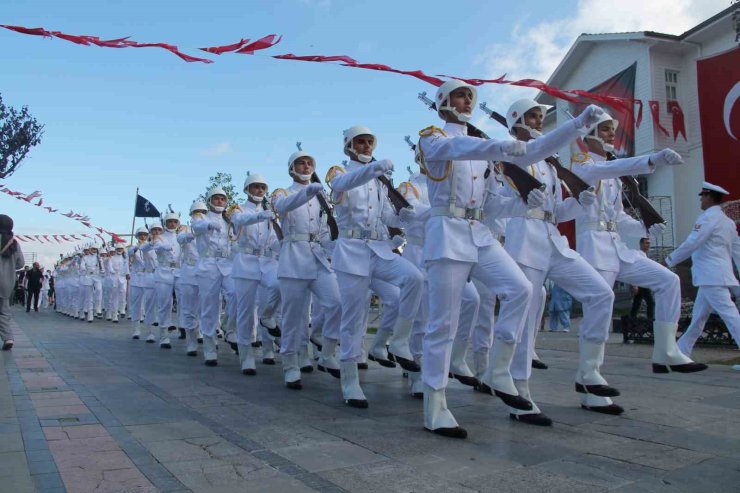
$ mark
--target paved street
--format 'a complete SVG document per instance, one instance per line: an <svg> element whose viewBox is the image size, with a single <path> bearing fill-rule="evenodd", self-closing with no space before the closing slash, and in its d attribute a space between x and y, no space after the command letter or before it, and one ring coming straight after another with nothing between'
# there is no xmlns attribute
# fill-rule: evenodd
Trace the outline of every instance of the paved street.
<svg viewBox="0 0 740 493"><path fill-rule="evenodd" d="M360 375L371 406L366 410L350 409L342 403L338 380L319 372L303 376L304 390L297 392L283 387L281 367L258 365L258 377L240 375L237 358L221 343L218 368L206 368L200 359L185 357L183 341L174 339L171 351L130 339L129 323L82 323L48 311L29 315L19 310L13 312L21 328L13 351L0 353L4 370L0 374L0 492L185 492L287 491L438 492L442 491L551 492L740 492L740 374L721 364L712 364L708 372L690 375L654 375L649 372L651 347L623 345L618 334L608 346L604 374L623 394L616 401L628 410L621 418L582 411L572 385L577 362L577 333L541 333L538 342L540 356L551 368L534 374L531 390L539 405L556 423L545 429L511 422L502 403L454 382L448 391L448 404L469 434L468 441L447 440L422 430L422 402L410 398L401 372L372 365ZM714 362L739 357L733 350L700 349L695 359Z"/></svg>

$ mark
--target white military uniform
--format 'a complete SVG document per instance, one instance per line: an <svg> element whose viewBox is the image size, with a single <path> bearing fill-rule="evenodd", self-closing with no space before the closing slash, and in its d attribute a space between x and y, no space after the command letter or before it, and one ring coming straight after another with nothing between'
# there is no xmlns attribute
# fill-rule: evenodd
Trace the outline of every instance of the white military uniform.
<svg viewBox="0 0 740 493"><path fill-rule="evenodd" d="M145 285L146 266L144 261L143 254L136 245L128 248L128 256L130 260L130 267L129 300L129 308L131 312L131 319L133 332L132 337L136 339L140 338L140 316L146 294Z"/></svg>
<svg viewBox="0 0 740 493"><path fill-rule="evenodd" d="M300 382L300 371L297 351L302 340L308 337L308 325L311 297L322 306L324 313L322 358L319 363L324 369L339 370L338 365L334 359L334 355L339 337L339 325L341 317L341 307L337 280L324 248L331 248L328 229L317 198L307 194L307 185L296 182L286 190L278 189L273 194L274 208L281 220L284 236L280 252L277 275L279 280L282 303L282 324L281 351L285 383Z"/></svg>
<svg viewBox="0 0 740 493"><path fill-rule="evenodd" d="M154 252L156 253L158 266L155 275L155 289L157 301L158 319L160 330L160 345L166 347L170 344L168 328L173 326L172 319L173 293L175 286L175 279L179 274L180 245L177 241L176 233L165 229L158 237L157 241L153 243Z"/></svg>
<svg viewBox="0 0 740 493"><path fill-rule="evenodd" d="M195 235L191 232L181 232L176 236L181 249L178 306L178 326L186 330L186 354L193 356L197 356L197 330L200 311L197 272L198 253L195 242Z"/></svg>
<svg viewBox="0 0 740 493"><path fill-rule="evenodd" d="M219 317L221 309L221 295L224 290L224 298L230 298L233 285L230 278L232 267L228 226L221 214L209 210L206 215L195 216L192 221L192 230L196 238L196 244L199 256L197 268L197 275L199 286L201 331L204 339L204 357L207 362L217 362L216 343L215 338L219 323Z"/></svg>
<svg viewBox="0 0 740 493"><path fill-rule="evenodd" d="M277 274L277 258L280 245L270 221L259 217L259 213L265 211L262 202L255 204L251 200L241 206L241 212L235 212L232 216L231 221L236 231L237 243L231 247L236 250L231 274L234 281L236 307L236 332L241 366L241 370L256 370L252 344L257 341L256 332L257 300L259 289L278 289Z"/></svg>
<svg viewBox="0 0 740 493"><path fill-rule="evenodd" d="M102 263L98 255L90 253L82 257L81 262L82 269L81 284L84 293L83 304L83 311L87 313L87 322L92 322L94 315L98 315L102 309Z"/></svg>
<svg viewBox="0 0 740 493"><path fill-rule="evenodd" d="M142 276L145 293L144 298L144 324L148 327L149 331L146 341L153 344L156 340L153 328L159 325L157 316L158 316L156 301L156 290L155 282L156 270L158 266L157 261L157 257L152 247L150 240L138 247L141 253L145 268L144 273Z"/></svg>
<svg viewBox="0 0 740 493"><path fill-rule="evenodd" d="M377 278L399 287L400 293L398 316L389 345L389 353L404 359L414 361L409 348L409 335L421 301L423 286L423 275L412 263L393 252L390 242L385 239L387 232L386 226L401 227L401 222L389 202L386 188L376 178L384 172L379 167L380 162L364 164L350 159L346 171L336 166L327 178L336 207L337 221L340 232L332 257L332 263L336 271L342 297L341 354L342 369L347 367L349 374L342 373L342 389L345 400L366 400L356 377L356 364L362 356L362 342L365 331L362 321L367 314L367 305L356 301L367 299L372 278Z"/></svg>
<svg viewBox="0 0 740 493"><path fill-rule="evenodd" d="M685 355L689 356L696 341L701 334L709 315L714 311L722 318L736 343L740 345L740 317L737 307L731 302L731 290L737 289L738 281L733 272L733 263L740 269L740 242L734 222L726 216L718 204L706 209L698 218L693 230L684 242L665 259L668 266L675 266L691 256L692 262L692 283L698 290L692 313L692 320L689 327L678 341L678 347Z"/></svg>
<svg viewBox="0 0 740 493"><path fill-rule="evenodd" d="M124 254L113 253L111 256L112 269L115 274L113 282L113 294L114 298L113 303L117 311L113 316L113 321L116 323L119 317L125 317L126 311L126 304L127 276L130 277L130 273L128 260Z"/></svg>

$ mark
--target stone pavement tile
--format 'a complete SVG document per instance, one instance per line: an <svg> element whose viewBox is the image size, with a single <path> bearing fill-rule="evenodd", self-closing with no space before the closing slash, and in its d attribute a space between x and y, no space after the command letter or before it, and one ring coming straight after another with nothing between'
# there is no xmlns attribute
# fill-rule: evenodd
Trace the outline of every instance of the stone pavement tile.
<svg viewBox="0 0 740 493"><path fill-rule="evenodd" d="M218 436L204 437L152 442L148 442L145 446L149 449L150 453L161 463L207 459L216 459L243 454L244 451Z"/></svg>
<svg viewBox="0 0 740 493"><path fill-rule="evenodd" d="M28 474L28 470L26 456L23 451L16 451L12 452L6 452L0 453L0 477L17 475L23 473Z"/></svg>
<svg viewBox="0 0 740 493"><path fill-rule="evenodd" d="M247 491L252 481L260 479L283 476L280 472L261 461L245 454L219 459L211 459L165 463L164 466L183 484L189 489L206 491L210 488L221 486L230 486L235 491Z"/></svg>
<svg viewBox="0 0 740 493"><path fill-rule="evenodd" d="M708 420L698 425L693 426L688 429L691 431L696 431L711 435L715 435L726 438L740 439L740 415L732 418L720 420L718 421Z"/></svg>
<svg viewBox="0 0 740 493"><path fill-rule="evenodd" d="M119 450L117 443L110 436L98 437L48 441L49 448L56 458L58 454L71 455L80 455L93 454L103 452Z"/></svg>
<svg viewBox="0 0 740 493"><path fill-rule="evenodd" d="M126 426L125 429L136 439L142 443L178 439L205 437L210 437L215 435L210 429L195 421L174 421L159 424L147 425L138 425Z"/></svg>
<svg viewBox="0 0 740 493"><path fill-rule="evenodd" d="M66 416L76 416L90 413L89 409L83 404L78 405L69 405L42 407L36 409L36 413L39 419L48 419L53 417Z"/></svg>
<svg viewBox="0 0 740 493"><path fill-rule="evenodd" d="M8 452L22 452L24 449L24 443L20 432L12 432L8 433L0 433L0 454Z"/></svg>
<svg viewBox="0 0 740 493"><path fill-rule="evenodd" d="M125 453L120 450L111 450L92 453L79 453L75 454L67 453L54 453L54 458L58 468L63 474L66 469L87 468L94 470L109 470L133 467L133 464Z"/></svg>
<svg viewBox="0 0 740 493"><path fill-rule="evenodd" d="M199 414L209 419L228 427L249 426L258 426L270 424L275 424L284 421L281 417L281 413L271 409L266 406L257 406L250 404L241 404L243 405L223 406L217 406L197 409Z"/></svg>
<svg viewBox="0 0 740 493"><path fill-rule="evenodd" d="M345 441L334 441L321 443L287 447L275 449L275 452L311 472L323 471L337 468L341 468L385 460L387 458L368 449Z"/></svg>
<svg viewBox="0 0 740 493"><path fill-rule="evenodd" d="M713 455L680 448L676 448L656 443L635 440L631 440L630 443L615 445L607 443L599 445L598 449L589 453L592 455L609 458L638 465L663 470L672 470L699 463L714 457Z"/></svg>
<svg viewBox="0 0 740 493"><path fill-rule="evenodd" d="M695 493L697 490L692 486L687 486L680 482L670 482L661 478L648 478L624 486L609 490L610 493ZM722 490L711 489L712 492Z"/></svg>
<svg viewBox="0 0 740 493"><path fill-rule="evenodd" d="M273 449L292 446L321 443L322 442L335 441L342 440L342 438L325 432L303 424L288 422L253 426L233 427L234 431L247 438L267 448Z"/></svg>
<svg viewBox="0 0 740 493"><path fill-rule="evenodd" d="M520 493L534 491L553 493L592 493L605 490L596 490L593 485L580 482L573 478L565 477L535 468L521 467L499 472L490 475L474 477L464 481L463 485L481 493Z"/></svg>
<svg viewBox="0 0 740 493"><path fill-rule="evenodd" d="M638 480L656 476L657 471L654 469L612 459L584 454L576 456L571 456L537 465L537 470L561 476L568 479L591 485L597 488L607 489L626 485Z"/></svg>
<svg viewBox="0 0 740 493"><path fill-rule="evenodd" d="M56 392L41 392L28 394L30 398L36 406L40 401L47 401L62 400L72 398L77 398L77 394L72 391L60 391Z"/></svg>
<svg viewBox="0 0 740 493"><path fill-rule="evenodd" d="M436 493L441 491L448 492L473 493L477 490L437 476L430 476L422 473L414 467L389 460L384 461L324 471L319 473L320 476L343 488L348 491L356 491L361 489L364 493L388 493L393 492Z"/></svg>
<svg viewBox="0 0 740 493"><path fill-rule="evenodd" d="M125 492L148 493L156 493L157 489L135 468L124 468L108 470L94 470L84 466L62 471L62 478L69 493L78 492L112 493Z"/></svg>
<svg viewBox="0 0 740 493"><path fill-rule="evenodd" d="M250 480L243 490L252 493L306 493L318 491L309 487L297 480L284 475L282 476ZM210 485L204 488L195 488L191 490L194 493L233 493L235 490L233 485L215 486Z"/></svg>
<svg viewBox="0 0 740 493"><path fill-rule="evenodd" d="M137 401L127 401L114 404L105 403L106 406L116 419L124 426L149 424L188 420L190 416L186 411L174 405L160 401L156 402L152 401L145 402Z"/></svg>
<svg viewBox="0 0 740 493"><path fill-rule="evenodd" d="M45 473L41 474L37 474L31 477L36 487L36 490L44 493L48 491L63 491L64 484L59 473ZM74 490L69 490L70 492L74 492Z"/></svg>
<svg viewBox="0 0 740 493"><path fill-rule="evenodd" d="M668 472L660 476L663 480L673 484L679 484L689 490L698 491L727 492L737 492L740 484L740 462L734 459L720 458L713 458L700 463L692 465Z"/></svg>
<svg viewBox="0 0 740 493"><path fill-rule="evenodd" d="M71 397L50 399L32 400L34 409L39 409L48 407L69 406L83 406L86 404L76 396L75 397Z"/></svg>
<svg viewBox="0 0 740 493"><path fill-rule="evenodd" d="M0 477L0 491L10 493L36 493L37 491L31 476L24 473L20 473L13 475Z"/></svg>

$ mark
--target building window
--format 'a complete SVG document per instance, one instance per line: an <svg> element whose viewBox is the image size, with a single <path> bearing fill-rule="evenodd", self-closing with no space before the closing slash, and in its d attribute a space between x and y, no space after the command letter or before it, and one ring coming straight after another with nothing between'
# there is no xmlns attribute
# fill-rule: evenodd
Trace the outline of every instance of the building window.
<svg viewBox="0 0 740 493"><path fill-rule="evenodd" d="M665 83L666 99L666 103L677 100L678 76L679 72L674 70L665 70ZM671 112L667 103L666 105L666 112L670 114Z"/></svg>

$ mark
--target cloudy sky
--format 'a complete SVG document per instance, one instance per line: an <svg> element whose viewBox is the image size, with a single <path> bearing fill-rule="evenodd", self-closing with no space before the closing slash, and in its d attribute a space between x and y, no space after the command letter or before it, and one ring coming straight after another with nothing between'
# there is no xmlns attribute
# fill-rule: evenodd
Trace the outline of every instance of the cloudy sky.
<svg viewBox="0 0 740 493"><path fill-rule="evenodd" d="M402 138L438 121L416 98L416 93L435 89L412 77L319 64L277 60L262 56L224 54L209 65L185 62L163 50L108 49L80 46L57 39L46 39L0 30L3 55L0 89L6 104L27 106L45 126L44 139L15 174L2 183L13 189L28 192L42 190L45 204L90 215L93 223L124 234L130 231L136 187L162 211L169 204L182 213L218 171L231 172L240 188L247 171L265 174L272 188L288 186L287 161L298 140L318 159L320 175L343 159L341 130L358 123L371 127L379 138L378 157L394 160L397 180L404 179L413 160ZM647 30L679 34L728 6L730 0L624 0L617 2L587 0L494 2L377 1L367 4L337 0L208 1L8 1L4 2L0 23L112 38L128 36L139 42L168 42L197 57L198 47L220 45L273 33L283 34L283 41L268 53L347 55L366 63L382 63L403 69L482 78L500 77L546 79L579 34ZM74 234L88 231L78 223L0 194L0 210L15 218L17 234ZM482 87L479 99L503 110L527 90L500 86ZM24 250L37 252L46 264L73 246L24 243Z"/></svg>

